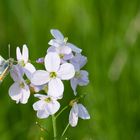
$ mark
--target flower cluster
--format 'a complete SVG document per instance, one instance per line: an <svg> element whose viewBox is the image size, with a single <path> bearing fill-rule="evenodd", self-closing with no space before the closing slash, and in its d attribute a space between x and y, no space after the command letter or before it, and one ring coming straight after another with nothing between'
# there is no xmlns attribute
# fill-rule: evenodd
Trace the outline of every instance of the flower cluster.
<svg viewBox="0 0 140 140"><path fill-rule="evenodd" d="M38 70L30 63L29 56L29 52L27 46L23 44L22 53L18 46L16 50L17 64L12 66L10 73L14 83L10 86L9 91L9 95L13 101L14 99L18 103L26 104L31 94L31 91L35 92L34 97L38 98L38 101L33 104L33 108L37 113L37 118L46 118L50 116L55 114L60 109L60 105L59 100L63 98L64 88L63 80L69 80L75 97L70 103L71 108L69 118L69 124L73 127L77 125L78 121L78 117L85 119L90 119L90 116L87 110L79 101L79 95L77 92L77 86L86 86L89 82L88 76L88 72L84 70L81 70L86 63L87 62L87 58L81 54L82 50L76 46L66 41L69 39L64 37L60 31L52 28L51 33L54 38L50 40L48 44L50 45L46 52L45 57L37 59L37 63L44 64L45 70ZM40 91L44 91L43 94L39 93Z"/></svg>

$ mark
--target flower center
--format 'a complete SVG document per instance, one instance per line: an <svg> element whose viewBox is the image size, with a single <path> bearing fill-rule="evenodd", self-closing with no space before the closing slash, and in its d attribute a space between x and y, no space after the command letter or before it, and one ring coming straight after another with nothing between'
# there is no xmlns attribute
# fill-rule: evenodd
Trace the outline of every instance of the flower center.
<svg viewBox="0 0 140 140"><path fill-rule="evenodd" d="M25 65L24 60L20 60L22 61L19 61L19 63L23 68Z"/></svg>
<svg viewBox="0 0 140 140"><path fill-rule="evenodd" d="M48 86L46 86L48 85L44 86L43 90L44 90L46 94L48 91Z"/></svg>
<svg viewBox="0 0 140 140"><path fill-rule="evenodd" d="M23 82L21 82L19 86L21 87L19 88L24 88L25 86Z"/></svg>
<svg viewBox="0 0 140 140"><path fill-rule="evenodd" d="M80 72L81 71L76 71L75 74L76 79L77 78L81 78L82 76Z"/></svg>
<svg viewBox="0 0 140 140"><path fill-rule="evenodd" d="M64 55L65 54L59 54L60 58L63 59Z"/></svg>
<svg viewBox="0 0 140 140"><path fill-rule="evenodd" d="M57 76L56 72L51 72L49 76L51 77L49 78L56 78Z"/></svg>
<svg viewBox="0 0 140 140"><path fill-rule="evenodd" d="M49 97L44 100L48 103L50 103L51 102L51 98Z"/></svg>

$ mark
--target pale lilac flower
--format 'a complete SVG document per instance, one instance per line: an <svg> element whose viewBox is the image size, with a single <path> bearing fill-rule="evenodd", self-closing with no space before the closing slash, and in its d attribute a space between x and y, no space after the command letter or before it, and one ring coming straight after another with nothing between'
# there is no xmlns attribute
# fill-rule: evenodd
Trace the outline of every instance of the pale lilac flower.
<svg viewBox="0 0 140 140"><path fill-rule="evenodd" d="M40 64L44 63L44 57L40 57L42 58L38 58L36 61L36 63L40 63Z"/></svg>
<svg viewBox="0 0 140 140"><path fill-rule="evenodd" d="M71 59L70 62L72 65L73 63L76 73L75 71L75 76L70 80L71 86L73 90L75 95L77 94L76 89L78 85L80 86L84 86L88 84L89 82L88 76L88 72L84 70L80 70L86 63L87 62L87 58L86 57L81 55L82 54L76 54L76 56Z"/></svg>
<svg viewBox="0 0 140 140"><path fill-rule="evenodd" d="M23 66L23 70L28 78L29 80L31 78L31 74L35 71L35 67L30 63L29 62L29 53L28 49L26 45L23 45L22 52L22 54L19 47L16 48L16 54L18 62L18 63L22 68Z"/></svg>
<svg viewBox="0 0 140 140"><path fill-rule="evenodd" d="M87 110L82 104L77 104L76 102L74 103L73 104L71 111L70 109L69 120L69 124L73 127L75 127L77 125L78 121L78 117L85 120L88 119L90 119L90 116Z"/></svg>
<svg viewBox="0 0 140 140"><path fill-rule="evenodd" d="M27 103L30 96L30 91L29 87L26 83L23 78L23 74L24 74L21 68L22 67L20 67L17 65L13 65L11 72L10 70L11 76L13 78L14 82L9 89L9 95L12 99L16 101L16 103L20 103L19 102L23 104L26 104Z"/></svg>
<svg viewBox="0 0 140 140"><path fill-rule="evenodd" d="M37 110L37 117L43 119L41 118L46 118L50 116L48 115L52 115L54 114L59 110L60 106L59 102L54 98L53 97L39 94L37 94L33 95L41 100L38 101L33 104L33 108L36 112Z"/></svg>
<svg viewBox="0 0 140 140"><path fill-rule="evenodd" d="M72 79L75 73L74 67L73 65L69 63L65 63L61 65L60 62L61 61L59 56L58 54L53 52L49 52L45 57L45 59L44 59L46 71L44 70L37 70L33 75L31 81L32 84L37 85L43 85L47 83L48 83L48 95L52 96L53 97L62 98L64 89L64 86L61 80L67 80Z"/></svg>
<svg viewBox="0 0 140 140"><path fill-rule="evenodd" d="M50 40L48 44L54 47L55 47L59 48L57 50L58 52L62 52L62 54L70 54L71 50L74 52L79 53L83 52L82 51L81 49L76 46L72 44L67 42L68 39L66 37L65 39L63 35L59 30L53 29L52 28L51 33L54 38L55 39Z"/></svg>

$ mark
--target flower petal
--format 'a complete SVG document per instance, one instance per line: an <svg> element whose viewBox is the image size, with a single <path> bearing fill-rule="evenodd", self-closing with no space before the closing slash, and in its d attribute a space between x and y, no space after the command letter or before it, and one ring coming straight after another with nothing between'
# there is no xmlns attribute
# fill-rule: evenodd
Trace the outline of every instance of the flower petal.
<svg viewBox="0 0 140 140"><path fill-rule="evenodd" d="M78 79L78 83L80 86L84 86L88 84L89 82L88 76L88 72L84 70L80 70L80 73L81 77L82 78Z"/></svg>
<svg viewBox="0 0 140 140"><path fill-rule="evenodd" d="M82 104L78 104L78 116L83 119L90 119L90 116L87 110Z"/></svg>
<svg viewBox="0 0 140 140"><path fill-rule="evenodd" d="M55 98L61 98L63 94L64 90L64 86L61 80L57 78L53 79L51 79L48 84L48 95L49 95Z"/></svg>
<svg viewBox="0 0 140 140"><path fill-rule="evenodd" d="M22 60L22 55L19 47L17 47L16 50L16 56L18 61Z"/></svg>
<svg viewBox="0 0 140 140"><path fill-rule="evenodd" d="M78 47L71 43L67 43L67 46L71 48L73 52L80 53L82 52L82 49L78 48Z"/></svg>
<svg viewBox="0 0 140 140"><path fill-rule="evenodd" d="M24 71L29 80L31 79L32 75L36 70L34 66L30 63L26 63L24 67Z"/></svg>
<svg viewBox="0 0 140 140"><path fill-rule="evenodd" d="M68 80L74 77L75 73L74 66L72 64L68 63L65 63L61 65L59 70L57 74L59 75L57 76L61 78L60 79L64 80Z"/></svg>
<svg viewBox="0 0 140 140"><path fill-rule="evenodd" d="M60 47L63 43L63 41L55 39L51 39L48 44L55 47Z"/></svg>
<svg viewBox="0 0 140 140"><path fill-rule="evenodd" d="M51 29L50 31L52 35L55 39L62 40L64 40L64 36L63 35L59 30L55 29Z"/></svg>
<svg viewBox="0 0 140 140"><path fill-rule="evenodd" d="M46 108L50 115L52 115L56 113L59 109L60 107L60 103L58 101L54 100L55 101L51 101L51 102L47 104Z"/></svg>
<svg viewBox="0 0 140 140"><path fill-rule="evenodd" d="M49 52L45 57L45 66L47 71L52 72L57 72L58 68L59 70L60 62L60 58L58 54L54 52Z"/></svg>
<svg viewBox="0 0 140 140"><path fill-rule="evenodd" d="M31 80L31 83L34 85L43 85L47 83L50 79L49 77L49 73L47 71L41 70L37 70L37 71L33 73Z"/></svg>
<svg viewBox="0 0 140 140"><path fill-rule="evenodd" d="M25 85L25 87L20 89L22 90L20 91L22 96L21 95L20 101L22 104L26 104L27 103L30 96L30 91L28 85Z"/></svg>
<svg viewBox="0 0 140 140"><path fill-rule="evenodd" d="M37 111L38 110L44 110L45 108L44 107L46 104L46 102L42 100L40 100L36 102L33 104L33 109Z"/></svg>
<svg viewBox="0 0 140 140"><path fill-rule="evenodd" d="M75 103L70 111L69 118L69 124L73 127L75 127L77 125L78 121L78 108L77 103Z"/></svg>
<svg viewBox="0 0 140 140"><path fill-rule="evenodd" d="M72 78L70 81L71 86L74 92L74 95L77 95L76 89L78 84L78 80L76 78Z"/></svg>
<svg viewBox="0 0 140 140"><path fill-rule="evenodd" d="M20 99L22 95L21 94L21 90L19 86L19 83L14 83L14 85L13 83L9 89L9 95L11 98L11 99L16 101L16 103L19 103Z"/></svg>
<svg viewBox="0 0 140 140"><path fill-rule="evenodd" d="M37 113L37 117L41 119L46 118L49 116L48 112L45 111L47 110L38 110Z"/></svg>
<svg viewBox="0 0 140 140"><path fill-rule="evenodd" d="M13 65L10 71L10 74L12 78L15 82L20 81L21 81L24 73L23 72L22 68L18 65Z"/></svg>
<svg viewBox="0 0 140 140"><path fill-rule="evenodd" d="M27 45L24 44L23 46L22 53L23 59L25 63L27 63L29 58L29 54L28 50Z"/></svg>

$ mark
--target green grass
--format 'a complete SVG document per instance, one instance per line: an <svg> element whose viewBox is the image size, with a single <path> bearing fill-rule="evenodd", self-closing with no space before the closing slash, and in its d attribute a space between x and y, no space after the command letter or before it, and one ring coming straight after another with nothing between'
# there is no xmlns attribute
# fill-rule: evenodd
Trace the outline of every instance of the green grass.
<svg viewBox="0 0 140 140"><path fill-rule="evenodd" d="M86 106L90 113L91 119L87 121L80 120L78 126L75 128L69 128L65 136L70 140L140 140L140 74L140 0L109 0L105 1L101 0L30 0L0 0L0 53L3 57L8 58L8 44L11 43L11 56L15 58L15 52L16 46L21 46L25 43L29 46L31 60L44 56L48 47L48 42L51 38L50 29L56 28L62 31L64 35L69 37L69 41L83 49L83 54L88 57L88 62L85 68L90 74L90 84L86 87L79 87L78 92L87 94L86 98L83 100L83 104ZM34 98L30 98L29 103L25 105L17 104L8 97L8 89L12 83L9 75L3 82L0 87L0 140L39 140L40 136L45 137L46 133L41 131L35 124L37 120L36 115L32 108L32 103L34 102ZM60 133L67 124L69 110L60 117L57 125ZM39 120L41 124L45 126L50 132L52 129L51 118L44 120ZM74 97L67 81L64 96L68 102L68 98ZM66 101L62 102L62 104L66 104ZM50 140L52 136L48 136Z"/></svg>

